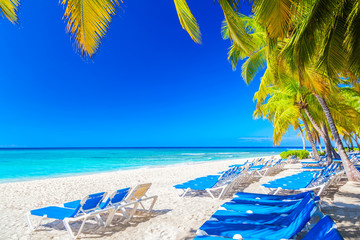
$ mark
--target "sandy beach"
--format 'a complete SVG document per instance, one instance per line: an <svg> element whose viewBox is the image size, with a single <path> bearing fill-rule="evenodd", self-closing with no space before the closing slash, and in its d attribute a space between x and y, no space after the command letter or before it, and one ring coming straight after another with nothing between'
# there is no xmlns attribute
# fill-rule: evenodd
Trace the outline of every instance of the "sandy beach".
<svg viewBox="0 0 360 240"><path fill-rule="evenodd" d="M91 223L86 225L82 239L193 239L196 231L212 214L221 204L229 200L230 196L221 200L212 199L207 196L188 197L180 198L176 190L172 186L192 179L227 169L230 164L245 162L244 158L237 160L228 160L187 165L180 165L155 168L111 172L89 175L20 182L0 184L0 212L0 239L69 239L61 221L48 220L46 227L41 227L40 231L30 234L25 221L24 214L32 209L53 205L60 205L64 202L79 199L88 194L103 191L111 192L117 189L149 182L153 184L148 195L158 195L159 197L151 217L139 217L127 224L123 224L115 219L112 225L105 229ZM293 164L288 164L283 171L272 176L266 176L253 182L242 191L248 192L261 192L260 185L272 179L292 174L300 170Z"/></svg>

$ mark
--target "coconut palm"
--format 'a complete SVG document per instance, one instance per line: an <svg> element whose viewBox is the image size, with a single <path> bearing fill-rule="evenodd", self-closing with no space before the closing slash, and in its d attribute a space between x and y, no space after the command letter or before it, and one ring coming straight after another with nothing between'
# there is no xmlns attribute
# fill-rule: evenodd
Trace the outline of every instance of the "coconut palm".
<svg viewBox="0 0 360 240"><path fill-rule="evenodd" d="M328 104L333 96L329 93L333 90L337 88L337 84L341 83L341 78L332 77L324 72L325 67L316 68L309 65L311 64L295 67L291 59L296 55L288 53L293 53L290 47L294 40L291 38L292 34L292 28L296 26L296 18L290 20L289 24L281 25L290 32L287 37L279 31L274 30L273 35L271 28L274 24L269 20L268 26L256 18L262 18L256 12L254 20L246 20L254 26L249 32L249 36L253 36L257 31L258 34L265 33L266 45L262 44L258 41L254 41L257 47L249 56L246 52L239 51L234 43L229 54L229 59L235 67L238 60L245 57L249 57L242 66L243 76L251 76L248 78L243 79L248 83L252 80L255 75L266 62L267 69L261 81L259 89L264 89L272 84L277 84L281 83L284 74L292 77L294 81L297 81L307 88L311 93L316 98L322 109L327 121L336 145L339 151L345 169L350 180L360 181L360 174L352 164L349 159L342 144L341 139ZM319 127L313 124L324 139L327 145L331 145L329 139L325 135L324 131ZM254 2L255 6L261 2L265 3L269 1ZM267 93L260 98L266 99ZM271 72L272 80L268 77ZM236 48L238 51L231 51ZM246 18L241 16L239 18ZM271 18L275 21L275 18Z"/></svg>
<svg viewBox="0 0 360 240"><path fill-rule="evenodd" d="M6 18L11 22L13 23L17 23L18 22L18 18L17 14L18 8L20 4L19 0L0 0L0 15Z"/></svg>

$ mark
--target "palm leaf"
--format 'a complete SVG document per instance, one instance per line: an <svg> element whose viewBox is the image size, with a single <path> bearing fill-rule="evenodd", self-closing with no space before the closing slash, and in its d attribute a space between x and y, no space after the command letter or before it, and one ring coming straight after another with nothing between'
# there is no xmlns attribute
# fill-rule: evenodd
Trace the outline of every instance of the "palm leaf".
<svg viewBox="0 0 360 240"><path fill-rule="evenodd" d="M74 41L76 46L80 51L83 56L87 55L90 57L96 53L103 38L106 34L113 16L116 12L116 9L120 4L118 0L62 0L62 4L66 6L64 18L67 22L66 30L70 33L72 38Z"/></svg>
<svg viewBox="0 0 360 240"><path fill-rule="evenodd" d="M347 52L343 44L345 40L346 26L347 19L346 18L351 11L345 7L347 5L339 4L337 11L334 12L334 17L329 20L327 30L323 39L318 66L318 67L322 67L327 70L327 74L330 76L337 77L339 72L343 71L346 67L347 57Z"/></svg>
<svg viewBox="0 0 360 240"><path fill-rule="evenodd" d="M263 48L257 52L253 54L243 63L242 68L242 76L247 85L249 85L252 80L253 80L255 76L259 71L261 69L265 67L266 61L266 48Z"/></svg>
<svg viewBox="0 0 360 240"><path fill-rule="evenodd" d="M284 38L288 34L294 12L296 8L295 1L293 0L255 0L253 7L255 13L255 17L258 22L268 31L269 37L273 39L278 38Z"/></svg>
<svg viewBox="0 0 360 240"><path fill-rule="evenodd" d="M0 0L0 15L6 18L11 22L13 23L17 23L18 19L17 13L20 2L19 0Z"/></svg>
<svg viewBox="0 0 360 240"><path fill-rule="evenodd" d="M360 41L360 2L356 0L356 4L353 7L351 12L348 17L348 27L347 25L345 44L350 54L349 55L349 62L350 66L356 74L360 74Z"/></svg>
<svg viewBox="0 0 360 240"><path fill-rule="evenodd" d="M242 52L247 55L251 54L257 49L256 45L253 40L252 37L246 30L245 22L243 20L234 9L230 0L219 0L222 9L225 17L225 25L223 22L223 31L222 29L223 38L230 38L233 44L235 45L236 49Z"/></svg>
<svg viewBox="0 0 360 240"><path fill-rule="evenodd" d="M179 20L181 25L183 29L187 31L191 38L197 43L201 43L201 36L198 24L196 20L190 10L185 0L174 0L175 5Z"/></svg>
<svg viewBox="0 0 360 240"><path fill-rule="evenodd" d="M282 53L285 58L290 60L290 65L293 69L296 68L299 70L299 74L301 75L305 69L305 65L309 64L315 53L316 49L317 40L317 36L320 30L324 29L324 25L326 27L328 23L333 17L334 9L338 9L339 5L343 0L335 0L331 1L325 0L317 0L310 6L306 12L303 12L303 17L299 18L300 22L296 26L293 32L290 40L284 48Z"/></svg>

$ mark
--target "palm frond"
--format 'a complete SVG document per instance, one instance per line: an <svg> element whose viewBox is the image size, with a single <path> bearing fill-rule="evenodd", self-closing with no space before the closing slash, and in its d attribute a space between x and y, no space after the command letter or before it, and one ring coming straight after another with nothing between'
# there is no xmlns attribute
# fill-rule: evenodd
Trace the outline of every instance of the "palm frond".
<svg viewBox="0 0 360 240"><path fill-rule="evenodd" d="M294 0L255 0L253 6L254 11L256 20L267 30L269 37L274 39L279 38L284 38L288 34L294 12L297 7Z"/></svg>
<svg viewBox="0 0 360 240"><path fill-rule="evenodd" d="M191 12L185 0L174 0L174 2L178 16L181 25L183 29L187 31L190 36L193 40L193 41L197 43L201 43L201 34L199 28L199 26L195 18Z"/></svg>
<svg viewBox="0 0 360 240"><path fill-rule="evenodd" d="M320 56L318 64L318 67L322 67L326 70L328 76L337 77L339 73L345 69L347 65L347 52L344 46L345 37L347 21L346 17L351 11L345 7L347 6L343 4L339 4L337 11L334 11L334 17L329 20L327 30L324 37L321 45Z"/></svg>
<svg viewBox="0 0 360 240"><path fill-rule="evenodd" d="M219 0L222 9L225 17L226 24L223 24L223 37L230 38L232 42L236 47L239 50L249 55L256 50L256 46L253 41L252 37L246 30L245 24L241 17L234 11L233 7L229 1L230 0Z"/></svg>
<svg viewBox="0 0 360 240"><path fill-rule="evenodd" d="M354 4L352 10L347 19L348 23L346 33L345 45L349 53L349 62L350 66L356 74L360 75L359 65L360 67L360 12L360 2L356 0L356 4Z"/></svg>
<svg viewBox="0 0 360 240"><path fill-rule="evenodd" d="M17 23L18 22L18 18L17 13L20 2L19 0L0 0L0 15L6 18L11 22L13 23Z"/></svg>
<svg viewBox="0 0 360 240"><path fill-rule="evenodd" d="M247 85L249 85L252 81L257 73L258 73L260 69L264 68L266 63L266 48L263 48L257 52L253 54L243 63L242 68L242 76Z"/></svg>
<svg viewBox="0 0 360 240"><path fill-rule="evenodd" d="M318 0L308 9L308 11L303 13L304 15L301 20L296 26L293 32L290 40L287 44L282 51L282 55L286 57L285 58L290 60L290 66L294 69L296 67L301 75L304 70L305 66L310 62L314 55L316 50L317 38L317 34L319 34L319 30L328 23L333 16L334 9L338 9L338 7L342 0L335 0L331 1L325 0Z"/></svg>
<svg viewBox="0 0 360 240"><path fill-rule="evenodd" d="M66 30L69 32L76 46L80 51L83 56L87 55L90 57L96 53L103 38L106 34L113 15L116 15L116 9L121 3L117 0L62 0L62 4L66 7L64 15L64 18L67 22Z"/></svg>

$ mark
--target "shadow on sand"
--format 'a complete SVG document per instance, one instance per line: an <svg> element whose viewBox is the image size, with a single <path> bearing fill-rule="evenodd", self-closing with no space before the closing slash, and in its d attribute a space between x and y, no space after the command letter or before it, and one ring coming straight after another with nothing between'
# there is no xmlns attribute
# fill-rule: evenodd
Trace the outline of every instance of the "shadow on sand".
<svg viewBox="0 0 360 240"><path fill-rule="evenodd" d="M163 215L173 210L171 209L164 209L160 210L153 210L149 213L145 212L141 210L137 210L135 215L128 222L124 221L126 219L121 215L116 215L110 225L105 228L104 226L99 226L95 220L90 219L87 221L81 234L81 238L96 238L107 237L111 236L116 233L123 231L130 227L136 227L140 223L148 221L153 218L155 218L158 216ZM66 231L62 221L57 220L44 224L36 231L50 231L54 229L62 231ZM74 222L70 224L75 234L76 234L79 229L81 225L81 221L77 222ZM101 216L104 222L105 222L108 215L109 214L105 214Z"/></svg>

